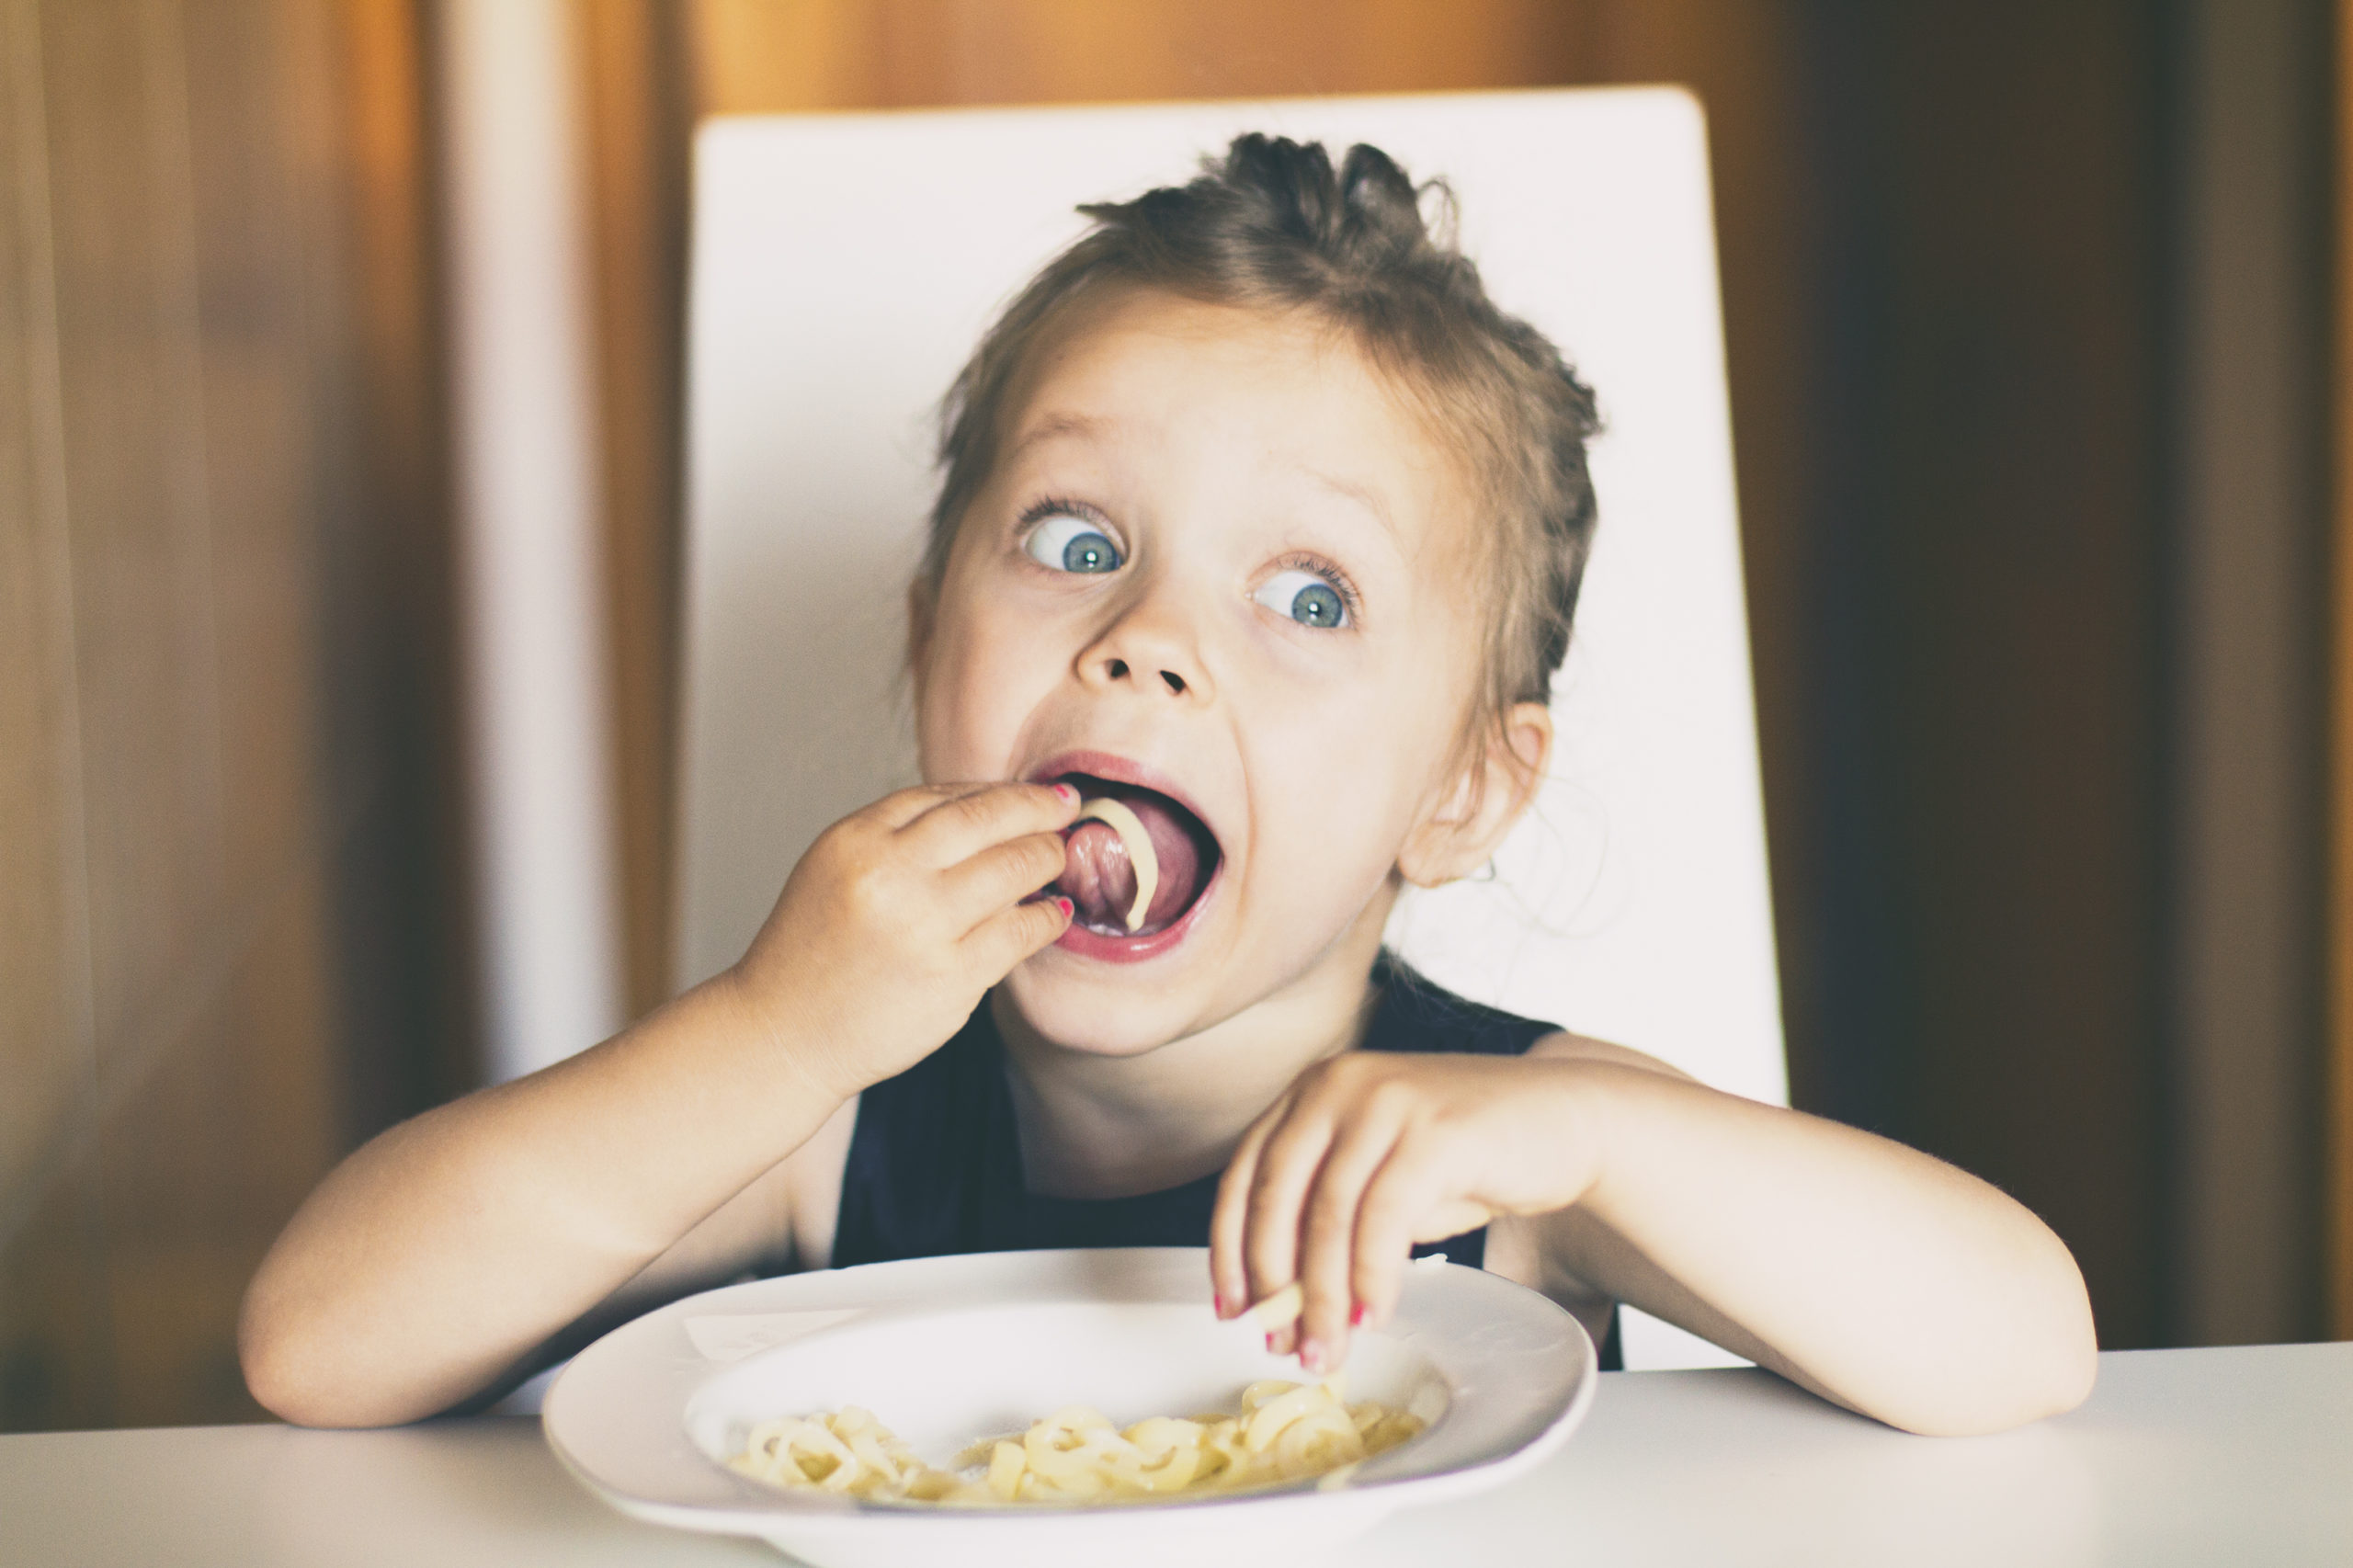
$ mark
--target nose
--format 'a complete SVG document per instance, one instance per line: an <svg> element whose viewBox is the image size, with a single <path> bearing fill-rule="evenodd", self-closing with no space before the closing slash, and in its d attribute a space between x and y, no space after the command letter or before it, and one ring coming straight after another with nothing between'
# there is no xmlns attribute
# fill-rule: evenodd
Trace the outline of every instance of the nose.
<svg viewBox="0 0 2353 1568"><path fill-rule="evenodd" d="M1087 687L1107 692L1122 690L1200 703L1214 700L1214 689L1196 639L1197 624L1169 590L1149 592L1129 607L1079 657L1079 676Z"/></svg>

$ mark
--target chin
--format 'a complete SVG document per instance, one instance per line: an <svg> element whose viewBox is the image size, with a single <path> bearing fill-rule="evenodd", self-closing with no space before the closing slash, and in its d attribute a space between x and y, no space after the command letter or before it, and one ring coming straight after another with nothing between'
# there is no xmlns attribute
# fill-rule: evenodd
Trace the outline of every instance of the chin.
<svg viewBox="0 0 2353 1568"><path fill-rule="evenodd" d="M1130 971L1091 975L1083 970L1097 967L1051 949L1017 967L1004 984L1007 998L1031 1030L1053 1045L1074 1052L1114 1058L1138 1057L1206 1027L1198 1006L1171 987L1140 980Z"/></svg>

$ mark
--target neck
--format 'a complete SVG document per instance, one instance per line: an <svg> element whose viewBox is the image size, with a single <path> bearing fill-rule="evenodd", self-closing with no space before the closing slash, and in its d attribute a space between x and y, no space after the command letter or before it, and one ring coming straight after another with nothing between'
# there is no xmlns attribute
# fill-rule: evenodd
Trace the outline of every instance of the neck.
<svg viewBox="0 0 2353 1568"><path fill-rule="evenodd" d="M1226 1019L1137 1056L1108 1057L1064 1049L1038 1036L999 990L989 1002L1011 1069L1008 1077L1029 1187L1043 1195L1106 1199L1159 1190L1221 1170L1248 1127L1312 1063L1351 1049L1361 1040L1374 999L1369 978L1392 896L1383 894L1297 979Z"/></svg>

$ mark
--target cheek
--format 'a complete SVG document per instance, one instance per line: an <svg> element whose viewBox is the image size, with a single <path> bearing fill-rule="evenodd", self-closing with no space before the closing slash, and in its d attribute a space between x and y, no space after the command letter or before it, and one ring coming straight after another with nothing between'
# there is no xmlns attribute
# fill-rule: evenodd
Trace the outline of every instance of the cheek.
<svg viewBox="0 0 2353 1568"><path fill-rule="evenodd" d="M1252 759L1253 789L1267 846L1283 862L1278 884L1310 899L1345 886L1352 894L1376 886L1393 865L1427 788L1421 731L1427 727L1421 705L1384 684L1353 685L1347 690L1325 689L1312 702L1294 704L1264 730Z"/></svg>
<svg viewBox="0 0 2353 1568"><path fill-rule="evenodd" d="M919 764L925 779L934 782L995 778L1005 770L1025 718L1036 703L1037 667L1044 663L1040 641L1004 616L993 617L965 606L944 608L934 630L921 682L916 721Z"/></svg>
<svg viewBox="0 0 2353 1568"><path fill-rule="evenodd" d="M1435 635L1345 682L1327 684L1309 700L1292 703L1266 731L1254 762L1267 811L1281 817L1275 832L1286 878L1366 890L1389 874L1409 836L1446 791L1468 694L1463 660L1451 642Z"/></svg>

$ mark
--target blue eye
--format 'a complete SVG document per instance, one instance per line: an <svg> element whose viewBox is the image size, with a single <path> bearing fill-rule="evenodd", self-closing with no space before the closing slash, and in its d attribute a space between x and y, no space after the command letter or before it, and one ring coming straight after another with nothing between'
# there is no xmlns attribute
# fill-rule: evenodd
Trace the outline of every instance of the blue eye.
<svg viewBox="0 0 2353 1568"><path fill-rule="evenodd" d="M1255 602L1303 626L1318 629L1336 629L1348 624L1346 602L1336 587L1324 578L1310 572L1292 570L1276 574L1252 596Z"/></svg>
<svg viewBox="0 0 2353 1568"><path fill-rule="evenodd" d="M1084 517L1063 512L1052 512L1040 520L1022 543L1025 551L1033 559L1048 567L1074 574L1094 574L1114 572L1124 562L1117 545L1097 525Z"/></svg>

